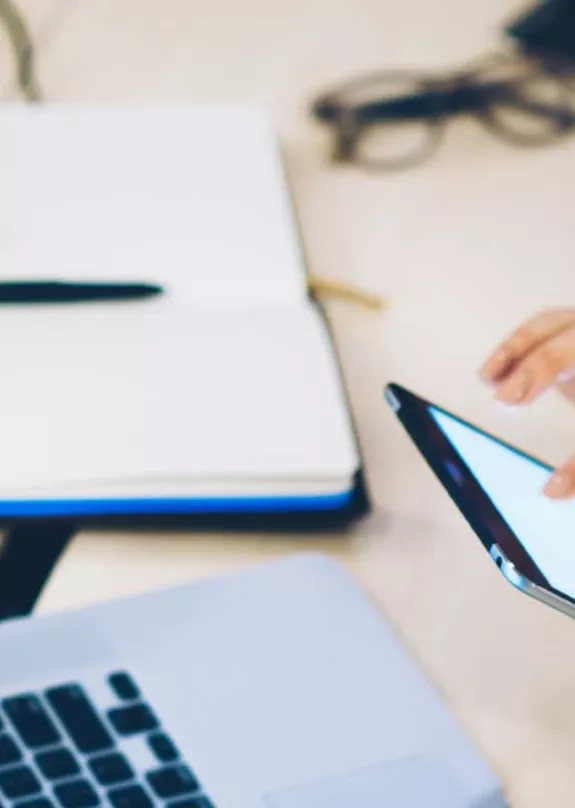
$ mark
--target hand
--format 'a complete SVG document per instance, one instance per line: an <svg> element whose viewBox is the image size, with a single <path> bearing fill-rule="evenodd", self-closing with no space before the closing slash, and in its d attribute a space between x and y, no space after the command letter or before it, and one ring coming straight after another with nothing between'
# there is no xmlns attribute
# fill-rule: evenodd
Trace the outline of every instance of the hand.
<svg viewBox="0 0 575 808"><path fill-rule="evenodd" d="M552 386L557 386L570 398L575 399L575 309L550 309L539 314L519 327L496 349L481 369L481 375L486 382L496 386L496 398L504 404L517 406L531 403ZM565 499L575 496L575 456L555 471L545 488L545 494L554 499Z"/></svg>

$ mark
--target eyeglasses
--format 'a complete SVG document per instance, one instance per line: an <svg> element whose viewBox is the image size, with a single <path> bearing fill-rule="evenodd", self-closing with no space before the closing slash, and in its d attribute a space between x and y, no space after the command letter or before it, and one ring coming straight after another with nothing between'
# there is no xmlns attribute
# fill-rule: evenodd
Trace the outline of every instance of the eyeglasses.
<svg viewBox="0 0 575 808"><path fill-rule="evenodd" d="M388 71L357 79L317 98L312 107L312 115L333 129L335 140L334 159L339 162L353 162L375 170L397 170L420 164L434 155L441 143L450 118L470 114L493 134L515 146L532 147L549 145L575 130L575 93L563 75L546 72L533 63L518 59L492 58L475 68L435 77L412 71Z"/></svg>

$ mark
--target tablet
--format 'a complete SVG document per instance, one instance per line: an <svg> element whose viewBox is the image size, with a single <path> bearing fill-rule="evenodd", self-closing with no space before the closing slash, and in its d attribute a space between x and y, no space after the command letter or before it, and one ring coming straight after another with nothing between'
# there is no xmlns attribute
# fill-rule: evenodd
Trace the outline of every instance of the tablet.
<svg viewBox="0 0 575 808"><path fill-rule="evenodd" d="M508 581L523 592L571 616L575 616L575 500L552 501L541 492L552 471L552 467L510 445L439 406L429 402L396 384L390 384L385 391L385 397L421 453Z"/></svg>

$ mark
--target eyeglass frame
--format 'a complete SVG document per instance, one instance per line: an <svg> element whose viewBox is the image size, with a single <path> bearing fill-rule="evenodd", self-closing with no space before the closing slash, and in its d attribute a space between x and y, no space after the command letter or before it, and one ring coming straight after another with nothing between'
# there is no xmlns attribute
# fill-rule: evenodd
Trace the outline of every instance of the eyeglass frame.
<svg viewBox="0 0 575 808"><path fill-rule="evenodd" d="M532 65L528 67L532 72L517 79L503 81L485 80L487 68L498 60L487 60L478 67L435 77L414 71L386 71L370 74L343 85L338 89L319 96L312 105L312 113L317 119L334 127L336 136L335 161L346 163L358 162L368 168L398 170L419 164L434 155L440 145L450 118L469 113L496 136L517 146L536 147L555 142L575 129L575 103L560 107L547 104L536 104L520 97L516 91L521 83L532 77L543 77L555 82L558 89L564 91L566 100L572 96L563 74L543 71ZM420 155L391 161L357 160L357 153L362 134L370 127L391 120L409 120L408 110L412 106L411 119L428 122L428 142ZM539 138L523 137L505 128L498 120L492 109L503 100L519 109L528 105L542 117L555 117L558 127L552 134ZM345 93L364 87L379 80L411 81L417 90L410 95L355 104L343 104L340 100ZM526 64L516 60L515 65ZM400 110L404 104L403 118ZM428 106L425 110L423 100Z"/></svg>

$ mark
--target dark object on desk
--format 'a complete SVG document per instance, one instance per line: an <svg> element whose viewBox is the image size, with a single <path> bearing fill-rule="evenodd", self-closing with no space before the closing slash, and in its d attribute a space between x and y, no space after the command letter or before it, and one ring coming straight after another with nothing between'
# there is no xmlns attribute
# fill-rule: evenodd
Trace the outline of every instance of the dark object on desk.
<svg viewBox="0 0 575 808"><path fill-rule="evenodd" d="M441 143L448 121L455 116L471 115L493 134L513 145L526 147L545 146L555 142L575 130L575 99L573 91L557 76L546 73L535 64L522 59L495 56L466 69L447 74L430 75L411 71L387 71L357 79L319 97L313 104L312 113L321 122L328 124L333 130L335 138L334 159L339 162L356 163L375 170L397 170L417 165L432 157Z"/></svg>
<svg viewBox="0 0 575 808"><path fill-rule="evenodd" d="M76 532L76 526L69 521L55 521L49 522L28 523L12 527L5 532L0 547L0 621L11 618L28 616L32 611L58 561Z"/></svg>
<svg viewBox="0 0 575 808"><path fill-rule="evenodd" d="M575 0L546 0L531 6L528 10L512 20L505 28L505 33L514 43L516 48L523 54L540 60L552 69L575 70Z"/></svg>
<svg viewBox="0 0 575 808"><path fill-rule="evenodd" d="M163 289L159 286L142 283L91 283L69 282L32 282L0 282L0 305L7 304L52 304L109 301L121 301L147 298L163 294Z"/></svg>

